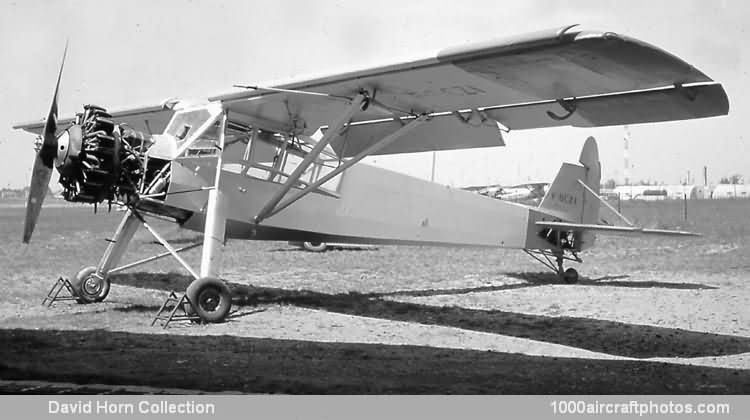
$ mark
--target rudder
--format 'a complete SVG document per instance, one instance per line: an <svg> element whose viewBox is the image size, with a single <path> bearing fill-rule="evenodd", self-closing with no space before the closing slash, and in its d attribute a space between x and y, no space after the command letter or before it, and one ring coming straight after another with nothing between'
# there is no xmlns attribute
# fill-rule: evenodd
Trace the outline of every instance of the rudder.
<svg viewBox="0 0 750 420"><path fill-rule="evenodd" d="M578 181L582 181L593 191L598 195L601 176L601 166L599 160L597 143L593 137L589 137L585 142L579 158L580 165L576 164L564 163L539 206L540 209L561 219L567 221L587 224L592 223L598 223L600 206L598 200L589 193Z"/></svg>

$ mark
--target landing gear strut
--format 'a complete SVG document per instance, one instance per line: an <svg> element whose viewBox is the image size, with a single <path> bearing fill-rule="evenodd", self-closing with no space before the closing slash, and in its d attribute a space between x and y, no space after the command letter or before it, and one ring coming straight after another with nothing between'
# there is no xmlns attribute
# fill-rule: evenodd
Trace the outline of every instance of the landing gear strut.
<svg viewBox="0 0 750 420"><path fill-rule="evenodd" d="M572 284L577 283L579 276L577 270L573 268L564 269L563 263L567 260L581 263L584 261L574 252L570 251L570 255L566 255L564 250L523 249L527 254L547 267L555 273L556 273L561 280L568 284Z"/></svg>

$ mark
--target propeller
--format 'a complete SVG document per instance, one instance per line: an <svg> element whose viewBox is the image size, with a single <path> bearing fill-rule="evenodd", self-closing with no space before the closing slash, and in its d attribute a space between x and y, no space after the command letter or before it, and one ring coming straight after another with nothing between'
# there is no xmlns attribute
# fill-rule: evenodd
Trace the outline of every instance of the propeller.
<svg viewBox="0 0 750 420"><path fill-rule="evenodd" d="M67 41L65 47L51 106L44 125L42 144L35 158L32 174L28 199L26 207L26 213L23 237L23 243L29 243L39 215L43 201L46 195L53 168L55 158L57 154L58 141L56 136L58 111L58 92L68 46Z"/></svg>

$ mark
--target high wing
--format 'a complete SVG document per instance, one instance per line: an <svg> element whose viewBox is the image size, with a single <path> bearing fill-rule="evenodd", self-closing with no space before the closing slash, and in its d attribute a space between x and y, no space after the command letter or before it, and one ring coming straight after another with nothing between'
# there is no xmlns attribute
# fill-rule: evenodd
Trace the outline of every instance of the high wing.
<svg viewBox="0 0 750 420"><path fill-rule="evenodd" d="M592 127L687 119L726 115L730 106L722 86L681 59L647 43L611 32L580 31L574 25L557 30L540 32L509 39L442 51L431 58L307 80L212 97L211 101L221 101L235 117L265 129L310 135L342 114L347 106L346 99L366 90L372 98L371 106L355 115L343 134L330 143L339 156L348 157L355 155L418 114L431 114L433 121L416 129L407 136L375 153L382 154L493 146L503 145L497 122L508 129L525 129L560 126Z"/></svg>
<svg viewBox="0 0 750 420"><path fill-rule="evenodd" d="M167 100L158 105L139 107L119 110L111 112L113 122L117 124L127 124L131 129L145 133L154 134L158 134L162 133L174 114L174 109L178 102L175 100ZM36 134L40 134L44 127L44 121L36 121L21 123L13 126L14 129L21 129ZM58 127L60 130L65 129L68 125L74 121L74 117L70 117L58 120Z"/></svg>
<svg viewBox="0 0 750 420"><path fill-rule="evenodd" d="M561 222L537 221L536 225L549 228L576 231L590 231L607 234L618 235L640 235L645 234L650 235L673 236L702 236L699 234L685 231L654 229L648 229L636 227L615 226L592 224L584 224Z"/></svg>

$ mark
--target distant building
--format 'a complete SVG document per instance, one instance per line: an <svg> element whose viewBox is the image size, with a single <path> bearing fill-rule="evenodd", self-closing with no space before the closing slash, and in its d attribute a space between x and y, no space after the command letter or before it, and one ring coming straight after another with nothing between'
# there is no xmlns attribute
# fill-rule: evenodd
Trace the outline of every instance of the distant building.
<svg viewBox="0 0 750 420"><path fill-rule="evenodd" d="M629 185L625 186L618 186L613 190L613 194L616 194L620 200L662 200L667 199L668 194L666 189L662 186L634 185Z"/></svg>
<svg viewBox="0 0 750 420"><path fill-rule="evenodd" d="M666 185L662 187L667 190L668 199L682 199L686 197L688 199L702 199L710 197L710 193L707 193L706 187L699 185Z"/></svg>
<svg viewBox="0 0 750 420"><path fill-rule="evenodd" d="M684 199L685 197L689 199L702 199L710 197L705 187L698 185L635 185L631 186L617 186L612 192L619 196L621 200L647 200L651 201L658 200L665 200Z"/></svg>
<svg viewBox="0 0 750 420"><path fill-rule="evenodd" d="M25 200L27 196L28 192L28 187L23 189L4 189L0 190L0 199L7 200Z"/></svg>
<svg viewBox="0 0 750 420"><path fill-rule="evenodd" d="M718 184L713 190L711 197L714 199L745 198L750 198L750 185L740 184Z"/></svg>

